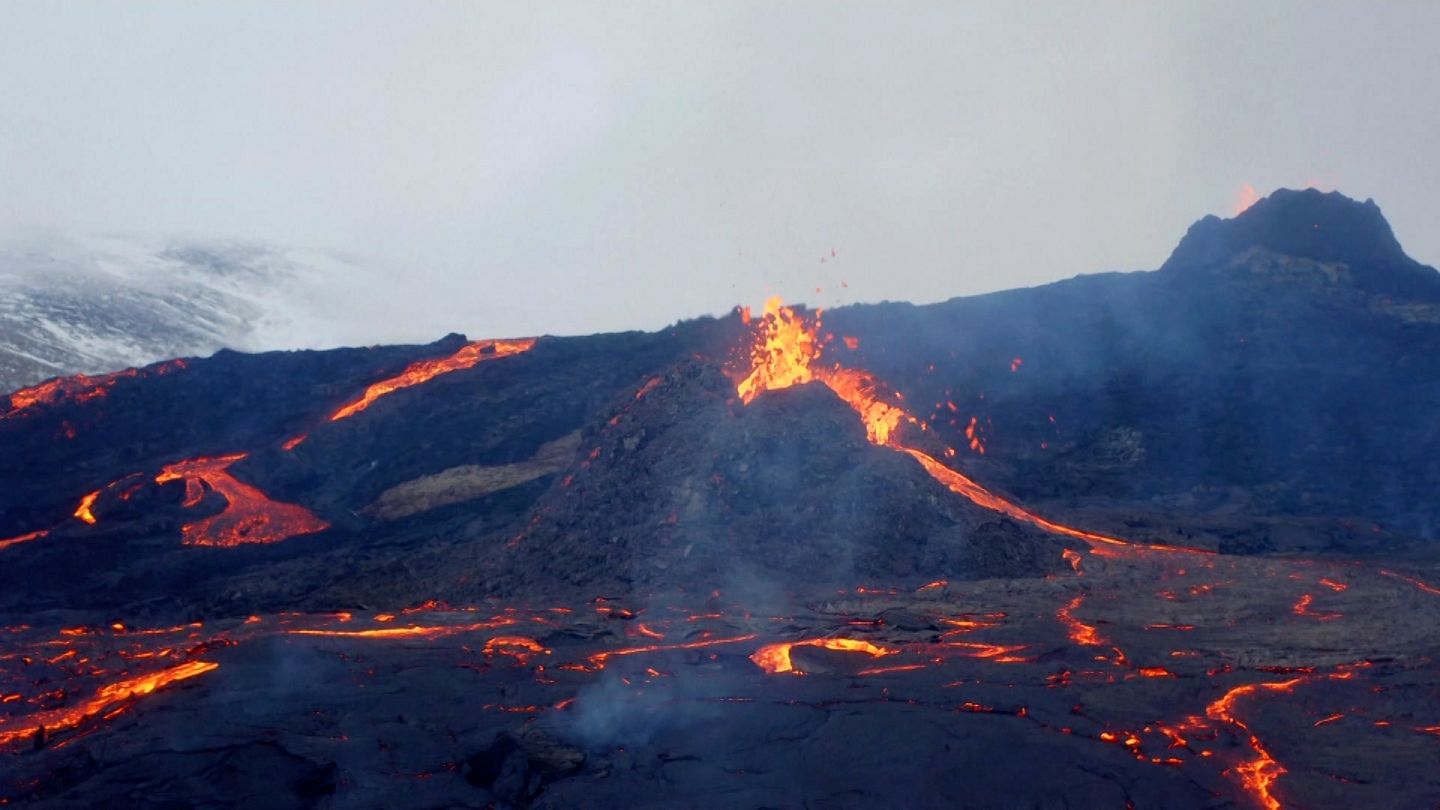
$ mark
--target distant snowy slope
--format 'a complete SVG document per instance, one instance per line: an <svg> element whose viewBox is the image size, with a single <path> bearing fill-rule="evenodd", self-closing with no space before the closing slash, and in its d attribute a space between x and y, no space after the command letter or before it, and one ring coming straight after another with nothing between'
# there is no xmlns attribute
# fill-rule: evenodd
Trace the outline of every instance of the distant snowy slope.
<svg viewBox="0 0 1440 810"><path fill-rule="evenodd" d="M57 375L103 372L177 356L207 355L223 347L252 350L330 345L353 336L327 317L326 290L354 286L359 270L343 259L324 253L240 242L99 237L0 244L0 392L7 392Z"/></svg>

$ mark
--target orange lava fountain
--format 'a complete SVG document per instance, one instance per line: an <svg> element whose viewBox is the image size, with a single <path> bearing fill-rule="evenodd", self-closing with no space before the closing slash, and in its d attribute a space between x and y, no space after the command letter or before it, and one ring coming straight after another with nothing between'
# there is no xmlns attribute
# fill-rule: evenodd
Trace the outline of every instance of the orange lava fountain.
<svg viewBox="0 0 1440 810"><path fill-rule="evenodd" d="M340 408L330 417L330 421L338 421L354 415L366 409L376 400L393 392L424 383L438 376L474 366L481 362L500 358L528 351L536 344L534 339L485 340L468 343L453 354L447 357L421 360L411 364L399 374L370 385L360 397Z"/></svg>
<svg viewBox="0 0 1440 810"><path fill-rule="evenodd" d="M769 299L763 317L750 321L755 333L749 373L737 385L737 393L746 405L762 392L813 382L825 384L853 409L862 420L871 443L910 455L939 483L976 504L1050 532L1076 538L1094 545L1128 547L1170 552L1209 553L1202 550L1168 546L1139 544L1050 521L991 491L966 476L946 466L928 453L904 443L897 432L904 423L925 426L900 406L883 401L878 380L868 372L818 364L824 344L817 337L820 326L819 314L812 321L782 305L780 298Z"/></svg>
<svg viewBox="0 0 1440 810"><path fill-rule="evenodd" d="M185 508L196 506L203 500L207 486L224 497L228 503L224 512L182 526L183 544L190 545L230 547L246 544L278 542L294 536L318 532L328 528L329 524L301 506L271 500L260 490L237 479L227 471L232 464L246 457L245 452L224 456L186 460L166 466L155 479L157 485L183 479L186 487Z"/></svg>

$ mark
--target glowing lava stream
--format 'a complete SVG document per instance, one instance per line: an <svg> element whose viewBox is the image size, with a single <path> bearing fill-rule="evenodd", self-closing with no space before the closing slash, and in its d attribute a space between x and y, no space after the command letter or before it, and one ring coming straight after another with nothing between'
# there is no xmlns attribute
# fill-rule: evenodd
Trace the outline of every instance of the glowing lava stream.
<svg viewBox="0 0 1440 810"><path fill-rule="evenodd" d="M882 401L878 381L869 373L836 366L827 369L817 363L824 345L818 340L819 316L811 322L782 304L779 298L769 299L764 316L753 321L755 332L750 373L736 385L741 401L747 405L762 392L813 382L823 383L854 409L864 423L870 443L910 455L939 483L976 504L1050 532L1076 538L1091 544L1184 553L1211 553L1200 549L1136 543L1067 526L1044 518L996 494L966 476L943 465L931 455L903 443L896 434L902 423L924 425L902 408Z"/></svg>
<svg viewBox="0 0 1440 810"><path fill-rule="evenodd" d="M9 396L10 410L0 414L0 421L31 411L65 402L80 404L108 395L109 390L118 380L126 378L143 378L152 375L163 375L186 367L186 362L180 358L141 368L130 368L119 371L96 375L77 374L72 376L57 378L12 392Z"/></svg>
<svg viewBox="0 0 1440 810"><path fill-rule="evenodd" d="M12 546L38 539L47 536L49 532L48 530L40 530L6 539L0 539L0 550Z"/></svg>
<svg viewBox="0 0 1440 810"><path fill-rule="evenodd" d="M185 508L196 506L204 499L206 486L222 495L228 503L223 512L182 526L183 543L189 545L232 547L243 544L277 542L294 536L322 531L330 525L301 506L270 500L261 490L240 481L227 471L232 464L246 457L245 452L225 456L193 459L167 465L155 479L157 485L182 479L186 485Z"/></svg>
<svg viewBox="0 0 1440 810"><path fill-rule="evenodd" d="M12 723L0 723L0 747L22 740L33 738L39 730L49 731L74 728L87 719L116 703L147 695L174 682L191 678L217 669L219 664L192 660L158 672L133 676L104 686L92 697L76 705L19 717Z"/></svg>
<svg viewBox="0 0 1440 810"><path fill-rule="evenodd" d="M1234 770L1244 788L1255 796L1262 806L1270 810L1280 810L1281 804L1271 791L1273 782L1288 771L1269 752L1245 723L1233 715L1234 702L1240 697L1250 695L1262 689L1274 691L1292 691L1304 678L1295 678L1282 682L1246 684L1232 689L1207 707L1206 713L1209 718L1229 723L1243 732L1256 756L1254 760L1237 765Z"/></svg>
<svg viewBox="0 0 1440 810"><path fill-rule="evenodd" d="M424 383L437 376L472 367L481 362L500 358L528 351L535 345L535 339L519 339L515 340L484 340L468 343L448 357L427 359L414 362L399 374L372 384L359 398L340 408L330 417L330 421L340 421L366 409L376 400L393 392Z"/></svg>

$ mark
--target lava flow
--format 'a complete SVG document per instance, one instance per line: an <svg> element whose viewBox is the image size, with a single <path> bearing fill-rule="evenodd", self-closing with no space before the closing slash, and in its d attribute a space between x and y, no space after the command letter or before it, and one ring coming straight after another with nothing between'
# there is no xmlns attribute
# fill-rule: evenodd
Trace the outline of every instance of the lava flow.
<svg viewBox="0 0 1440 810"><path fill-rule="evenodd" d="M939 483L976 504L1047 531L1079 539L1094 545L1198 553L1202 550L1170 546L1140 544L1067 526L1044 518L996 494L966 476L942 464L930 454L904 443L897 434L903 423L927 427L901 407L883 401L879 383L872 374L835 365L828 368L818 363L824 344L818 338L820 320L818 315L811 321L782 305L780 298L768 299L763 317L750 321L755 332L750 371L736 386L742 402L748 404L762 392L818 381L831 389L856 412L864 424L871 443L911 455Z"/></svg>
<svg viewBox="0 0 1440 810"><path fill-rule="evenodd" d="M1207 707L1207 717L1232 724L1247 736L1249 744L1256 756L1254 760L1238 765L1235 769L1243 786L1254 795L1267 810L1280 810L1282 805L1272 792L1273 782L1288 771L1270 753L1248 726L1233 714L1235 701L1240 697L1253 694L1262 689L1273 691L1289 691L1302 681L1300 677L1281 682L1248 684L1232 689Z"/></svg>
<svg viewBox="0 0 1440 810"><path fill-rule="evenodd" d="M831 650L863 653L877 658L898 652L865 641L840 638L829 638L770 644L763 646L750 656L751 660L768 674L790 673L801 675L806 674L792 665L791 652L795 646L811 646Z"/></svg>
<svg viewBox="0 0 1440 810"><path fill-rule="evenodd" d="M0 549L39 539L49 534L48 530L40 530L5 539L0 539Z"/></svg>
<svg viewBox="0 0 1440 810"><path fill-rule="evenodd" d="M186 487L184 507L194 507L203 500L207 487L225 498L228 506L220 513L182 526L183 543L187 545L231 547L246 544L278 542L294 536L318 532L328 528L329 524L301 506L271 500L260 490L237 479L227 471L232 464L246 457L245 452L225 456L193 459L167 465L155 479L157 485L183 479Z"/></svg>
<svg viewBox="0 0 1440 810"><path fill-rule="evenodd" d="M127 378L141 378L153 375L162 375L187 367L183 359L176 359L143 368L130 368L119 371L96 375L77 374L72 376L56 378L39 384L12 392L9 396L9 410L0 414L0 419L5 419L62 403L80 404L109 395L109 391L119 380Z"/></svg>
<svg viewBox="0 0 1440 810"><path fill-rule="evenodd" d="M74 728L87 719L98 715L104 710L122 702L149 694L174 682L191 678L217 669L219 664L200 661L189 661L161 671L128 677L101 687L92 697L74 705L24 716L14 723L0 723L0 746L6 746L16 741L57 730ZM113 710L106 715L114 717Z"/></svg>
<svg viewBox="0 0 1440 810"><path fill-rule="evenodd" d="M341 407L330 417L330 421L338 421L352 416L366 409L377 399L399 390L424 383L438 376L472 367L481 362L500 358L528 351L535 345L535 339L517 339L513 340L484 340L468 343L453 354L446 357L421 360L411 364L399 374L372 384L366 390L359 398Z"/></svg>

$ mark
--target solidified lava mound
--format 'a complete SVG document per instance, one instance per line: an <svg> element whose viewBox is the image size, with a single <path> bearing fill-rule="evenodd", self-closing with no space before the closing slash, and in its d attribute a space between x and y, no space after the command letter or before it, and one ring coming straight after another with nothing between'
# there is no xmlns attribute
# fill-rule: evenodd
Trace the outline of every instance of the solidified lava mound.
<svg viewBox="0 0 1440 810"><path fill-rule="evenodd" d="M1061 544L1055 537L974 505L937 484L911 457L871 444L854 412L824 386L816 384L767 393L745 407L736 399L734 383L713 364L686 363L655 379L639 396L581 439L576 469L538 503L533 523L513 541L514 551L498 558L493 581L504 591L566 587L658 590L757 582L845 583L932 577L960 578L1034 576L1062 566Z"/></svg>

